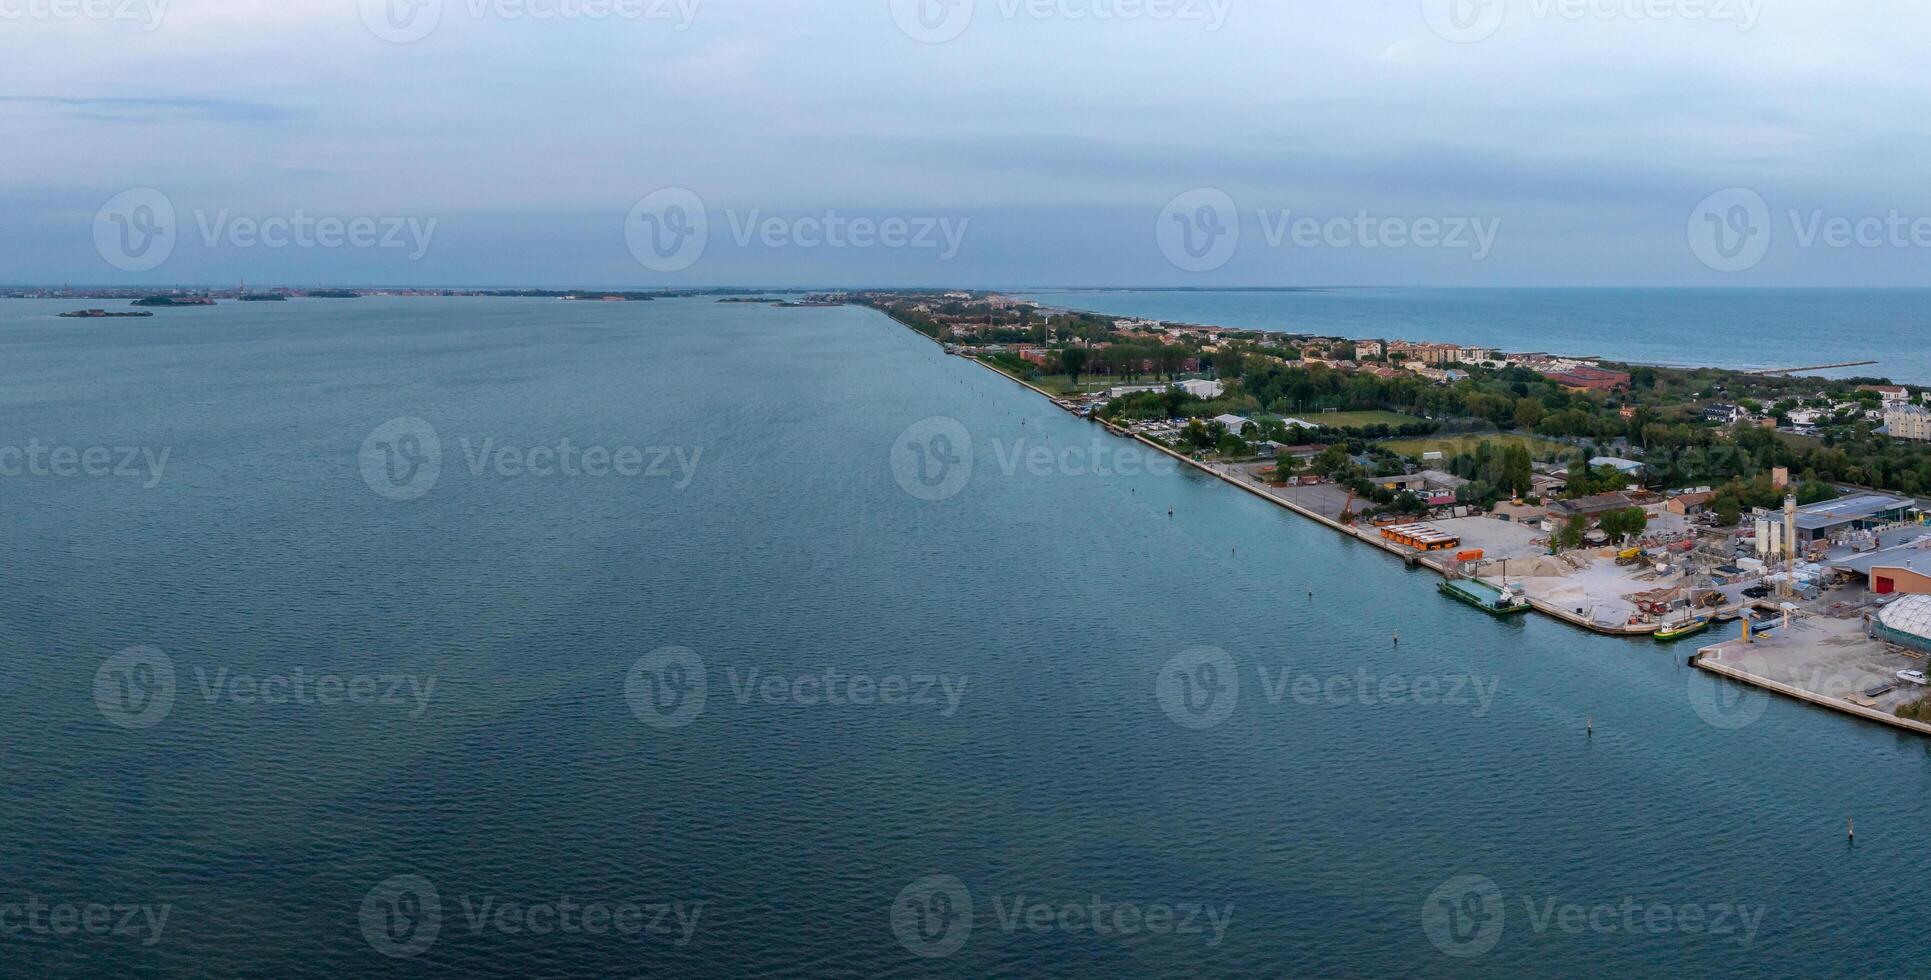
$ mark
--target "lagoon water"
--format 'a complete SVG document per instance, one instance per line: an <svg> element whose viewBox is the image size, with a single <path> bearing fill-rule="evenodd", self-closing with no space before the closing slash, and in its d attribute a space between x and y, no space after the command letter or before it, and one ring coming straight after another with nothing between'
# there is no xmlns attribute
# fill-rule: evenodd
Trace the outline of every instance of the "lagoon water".
<svg viewBox="0 0 1931 980"><path fill-rule="evenodd" d="M1721 689L1682 665L1689 650L1598 638L1541 618L1502 623L1435 595L1432 578L1195 472L1126 464L1099 430L866 309L771 309L690 299L632 304L377 298L161 311L153 320L56 321L54 303L0 303L0 446L165 447L160 476L0 476L0 904L166 906L162 935L0 933L0 972L14 976L1097 976L1918 975L1931 743L1793 703ZM695 468L631 476L541 476L470 465L478 450L554 446L683 450ZM440 475L361 466L368 436L405 416L427 421L443 446ZM267 703L265 680L410 681L362 704ZM527 906L637 908L631 933L535 932ZM910 704L826 703L810 683L827 672L868 678L862 701L900 679ZM1094 932L1094 901L1136 923L1174 907L1173 929ZM135 646L160 650L177 678L168 700L149 653L109 660ZM687 665L684 702L656 701L674 676L664 663ZM1100 449L1029 466L1030 447ZM946 681L958 700L915 698L922 677ZM929 451L925 477L906 468L909 441Z"/></svg>
<svg viewBox="0 0 1931 980"><path fill-rule="evenodd" d="M1396 338L1603 357L1649 364L1753 369L1802 367L1873 360L1876 366L1821 372L1826 375L1890 377L1901 383L1931 384L1931 289L1552 289L1321 288L1300 290L1042 290L1020 294L1059 307L1191 323L1341 336L1355 339Z"/></svg>

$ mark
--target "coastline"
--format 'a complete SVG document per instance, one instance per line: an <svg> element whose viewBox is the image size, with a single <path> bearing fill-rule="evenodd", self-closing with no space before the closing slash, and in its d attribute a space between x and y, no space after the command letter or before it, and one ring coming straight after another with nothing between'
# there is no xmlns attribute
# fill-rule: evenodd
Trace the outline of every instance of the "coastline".
<svg viewBox="0 0 1931 980"><path fill-rule="evenodd" d="M1441 559L1364 532L1360 528L1344 525L1291 501L1268 492L1265 487L1255 486L1140 435L1117 427L1103 420L1091 419L1069 412L1082 420L1096 424L1114 436L1130 440L1153 449L1195 469L1352 539L1372 546L1401 559L1411 567L1425 568L1446 579L1458 577ZM1626 638L1651 636L1659 627L1655 624L1612 626L1581 616L1540 599L1530 598L1532 610L1568 624L1601 635ZM976 358L962 358L1045 398L1058 409L1060 399L1043 389ZM942 343L881 310L887 320L943 349Z"/></svg>

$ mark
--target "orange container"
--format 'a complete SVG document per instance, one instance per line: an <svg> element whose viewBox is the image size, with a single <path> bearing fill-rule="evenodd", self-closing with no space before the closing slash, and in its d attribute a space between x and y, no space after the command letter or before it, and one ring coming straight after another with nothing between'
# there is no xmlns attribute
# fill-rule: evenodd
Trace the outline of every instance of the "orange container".
<svg viewBox="0 0 1931 980"><path fill-rule="evenodd" d="M1485 551L1480 549L1464 551L1457 554L1457 562L1465 562L1480 561L1484 559Z"/></svg>

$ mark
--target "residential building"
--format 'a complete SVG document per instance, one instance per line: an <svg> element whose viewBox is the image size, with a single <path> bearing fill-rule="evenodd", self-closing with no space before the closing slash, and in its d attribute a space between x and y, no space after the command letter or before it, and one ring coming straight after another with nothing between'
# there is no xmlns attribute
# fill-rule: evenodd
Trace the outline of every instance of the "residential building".
<svg viewBox="0 0 1931 980"><path fill-rule="evenodd" d="M1747 418L1749 413L1739 406L1725 403L1718 403L1707 406L1702 410L1701 417L1706 421L1727 425L1735 424Z"/></svg>
<svg viewBox="0 0 1931 980"><path fill-rule="evenodd" d="M1360 359L1377 359L1383 357L1386 352L1386 346L1382 340L1360 340L1355 342L1355 358Z"/></svg>
<svg viewBox="0 0 1931 980"><path fill-rule="evenodd" d="M1922 406L1905 404L1887 409L1884 416L1886 427L1890 436L1894 438L1916 441L1931 441L1931 411Z"/></svg>
<svg viewBox="0 0 1931 980"><path fill-rule="evenodd" d="M1885 407L1908 405L1912 400L1911 394L1908 388L1902 386L1888 385L1861 385L1858 390L1878 393Z"/></svg>

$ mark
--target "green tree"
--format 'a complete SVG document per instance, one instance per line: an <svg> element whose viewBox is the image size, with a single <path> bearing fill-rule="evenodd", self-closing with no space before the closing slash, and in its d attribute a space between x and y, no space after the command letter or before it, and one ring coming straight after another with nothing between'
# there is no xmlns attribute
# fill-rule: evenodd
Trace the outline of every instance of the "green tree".
<svg viewBox="0 0 1931 980"><path fill-rule="evenodd" d="M1577 514L1569 519L1557 534L1555 540L1557 545L1560 549L1567 550L1580 547L1589 528L1589 523L1586 517Z"/></svg>
<svg viewBox="0 0 1931 980"><path fill-rule="evenodd" d="M1077 386L1081 374L1087 362L1088 356L1087 350L1083 348L1072 347L1060 351L1059 355L1061 370L1069 376L1073 384Z"/></svg>

